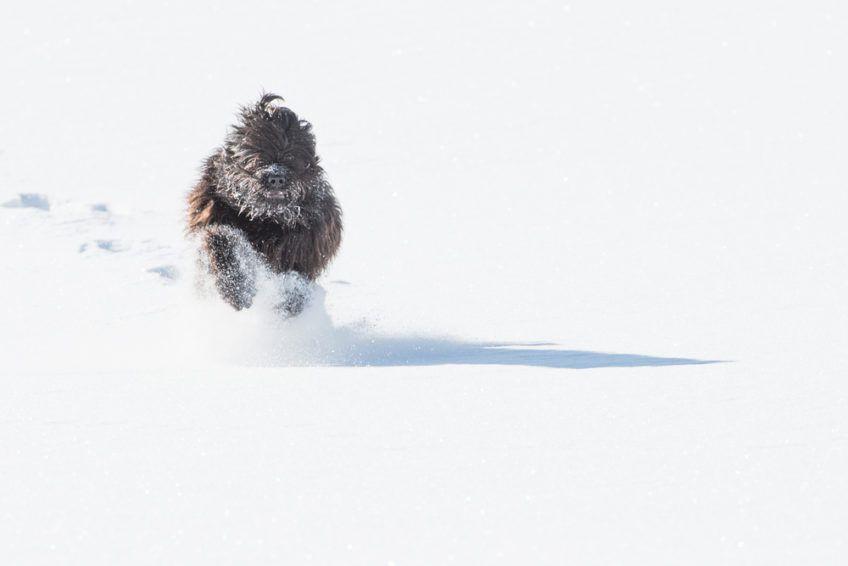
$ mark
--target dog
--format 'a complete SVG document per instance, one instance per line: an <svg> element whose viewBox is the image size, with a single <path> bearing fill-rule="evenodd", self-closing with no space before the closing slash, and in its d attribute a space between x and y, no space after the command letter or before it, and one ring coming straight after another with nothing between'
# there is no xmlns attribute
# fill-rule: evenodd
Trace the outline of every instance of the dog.
<svg viewBox="0 0 848 566"><path fill-rule="evenodd" d="M230 127L223 143L204 162L200 179L188 195L187 233L198 238L201 263L212 278L220 296L236 310L250 308L256 295L257 265L248 258L258 256L271 272L299 280L303 284L287 285L277 309L285 316L297 316L309 302L309 286L324 270L338 251L342 237L342 215L340 206L321 166L311 125L282 104L284 98L267 92L254 104L241 107L236 123Z"/></svg>

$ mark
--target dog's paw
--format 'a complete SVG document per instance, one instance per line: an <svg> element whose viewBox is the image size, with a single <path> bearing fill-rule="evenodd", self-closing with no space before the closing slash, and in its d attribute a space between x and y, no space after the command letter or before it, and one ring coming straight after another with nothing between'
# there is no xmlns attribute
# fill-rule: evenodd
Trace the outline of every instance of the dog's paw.
<svg viewBox="0 0 848 566"><path fill-rule="evenodd" d="M301 293L290 293L283 300L274 307L275 311L285 318L292 318L303 312L309 301L309 296Z"/></svg>

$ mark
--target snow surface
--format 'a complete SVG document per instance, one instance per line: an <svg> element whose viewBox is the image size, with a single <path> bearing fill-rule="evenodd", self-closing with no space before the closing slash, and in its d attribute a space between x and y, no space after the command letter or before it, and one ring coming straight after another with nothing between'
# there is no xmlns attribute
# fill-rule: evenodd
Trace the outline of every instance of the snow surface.
<svg viewBox="0 0 848 566"><path fill-rule="evenodd" d="M843 564L848 560L848 256L848 163L844 154L848 117L848 8L840 2L428 2L413 3L20 2L4 7L0 25L0 233L2 297L0 392L0 562L7 564L440 564L444 563ZM315 128L324 163L345 211L346 239L314 305L301 319L284 324L263 307L240 313L196 294L191 256L182 234L183 199L202 159L221 139L238 105L255 99L262 88L281 93Z"/></svg>

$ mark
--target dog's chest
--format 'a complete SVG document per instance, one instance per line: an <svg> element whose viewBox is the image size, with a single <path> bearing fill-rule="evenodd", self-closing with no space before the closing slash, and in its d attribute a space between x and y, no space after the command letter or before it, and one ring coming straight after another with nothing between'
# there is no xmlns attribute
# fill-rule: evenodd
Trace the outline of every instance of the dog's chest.
<svg viewBox="0 0 848 566"><path fill-rule="evenodd" d="M305 228L293 230L289 229L283 230L277 226L276 230L264 230L251 239L252 245L263 257L271 269L277 272L296 271L306 274L310 271L309 267L310 251L312 247L312 236L309 230Z"/></svg>

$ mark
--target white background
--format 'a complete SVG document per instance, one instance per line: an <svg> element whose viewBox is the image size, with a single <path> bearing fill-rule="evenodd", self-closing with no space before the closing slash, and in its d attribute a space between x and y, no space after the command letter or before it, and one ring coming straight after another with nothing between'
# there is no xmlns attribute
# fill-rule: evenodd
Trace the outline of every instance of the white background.
<svg viewBox="0 0 848 566"><path fill-rule="evenodd" d="M532 563L842 564L848 560L848 330L846 241L848 10L841 2L428 2L335 2L18 2L0 15L0 279L3 295L0 336L0 561L7 564ZM241 314L195 297L190 249L182 235L184 200L203 158L220 142L239 105L255 101L262 89L277 92L316 129L319 153L345 211L346 237L313 308L295 323L280 323L262 305Z"/></svg>

